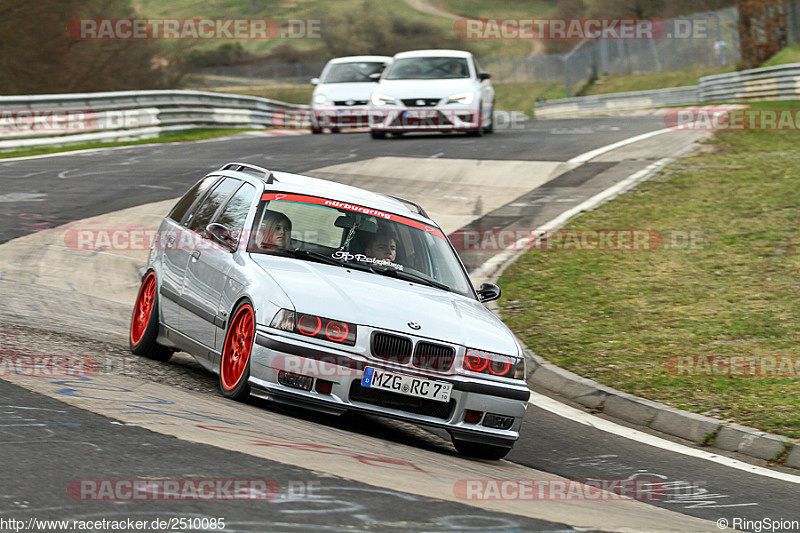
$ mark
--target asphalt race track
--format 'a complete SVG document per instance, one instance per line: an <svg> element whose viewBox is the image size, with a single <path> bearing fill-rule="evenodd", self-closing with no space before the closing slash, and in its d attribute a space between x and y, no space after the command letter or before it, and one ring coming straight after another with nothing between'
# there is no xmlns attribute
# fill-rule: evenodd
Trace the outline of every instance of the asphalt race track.
<svg viewBox="0 0 800 533"><path fill-rule="evenodd" d="M0 518L80 520L135 518L225 517L227 531L545 531L595 530L614 531L715 531L718 519L799 520L798 473L731 453L739 467L681 454L682 442L660 434L675 448L658 448L586 424L532 402L518 444L504 462L472 461L458 457L445 437L404 424L362 416L333 418L256 400L244 405L226 401L215 394L216 379L182 353L165 365L129 355L125 335L142 256L75 255L58 243L58 226L92 217L128 223L145 213L147 224L205 173L229 161L243 161L274 169L320 176L418 200L450 232L462 228L536 228L588 198L652 164L685 153L700 136L690 132L667 132L585 160L581 154L665 127L660 117L532 121L479 139L458 135L413 135L378 141L363 133L269 137L246 135L194 143L145 146L0 162L0 353L83 355L101 361L99 374L87 380L32 378L1 374L0 389ZM452 487L463 479L657 479L667 490L660 498L646 502L510 502L463 500ZM71 480L102 479L267 479L280 483L280 495L256 501L150 502L81 501L66 492ZM479 269L492 254L484 252L463 257L471 271Z"/></svg>

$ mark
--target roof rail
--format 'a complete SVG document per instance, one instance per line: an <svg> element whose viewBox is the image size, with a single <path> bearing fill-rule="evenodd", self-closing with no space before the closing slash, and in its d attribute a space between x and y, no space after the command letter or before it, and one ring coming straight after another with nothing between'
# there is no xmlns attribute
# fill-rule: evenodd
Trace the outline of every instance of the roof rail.
<svg viewBox="0 0 800 533"><path fill-rule="evenodd" d="M230 162L221 167L220 170L227 170L245 172L261 178L268 184L272 184L275 180L272 172L264 168L252 164L236 162Z"/></svg>
<svg viewBox="0 0 800 533"><path fill-rule="evenodd" d="M427 218L430 218L423 208L418 204L409 200L400 197L389 195L385 195L391 198L399 201L408 205L412 206L416 209L419 214Z"/></svg>

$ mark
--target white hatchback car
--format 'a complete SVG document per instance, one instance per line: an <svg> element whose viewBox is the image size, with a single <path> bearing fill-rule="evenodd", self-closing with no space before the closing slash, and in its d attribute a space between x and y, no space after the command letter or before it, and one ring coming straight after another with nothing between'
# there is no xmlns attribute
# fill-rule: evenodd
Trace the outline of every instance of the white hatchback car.
<svg viewBox="0 0 800 533"><path fill-rule="evenodd" d="M374 86L369 106L371 134L373 138L384 138L388 132L397 135L412 131L461 131L476 135L493 132L494 90L489 80L490 74L481 71L473 55L467 51L445 50L419 50L395 54L391 65L384 72L378 84Z"/></svg>
<svg viewBox="0 0 800 533"><path fill-rule="evenodd" d="M319 78L312 78L311 83L316 86L312 95L310 120L312 133L321 133L324 128L329 128L333 133L344 127L367 127L367 105L378 78L387 65L391 63L392 58L387 56L351 56L332 59L325 66Z"/></svg>

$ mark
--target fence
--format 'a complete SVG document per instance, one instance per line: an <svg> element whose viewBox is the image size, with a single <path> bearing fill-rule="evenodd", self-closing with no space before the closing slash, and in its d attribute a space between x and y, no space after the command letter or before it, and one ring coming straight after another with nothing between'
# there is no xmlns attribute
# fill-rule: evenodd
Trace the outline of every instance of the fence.
<svg viewBox="0 0 800 533"><path fill-rule="evenodd" d="M687 106L715 103L729 103L760 100L789 100L800 99L800 63L761 68L711 76L702 77L698 86L671 88L652 91L643 91L561 99L536 104L535 113L538 118L572 117L613 114L656 107Z"/></svg>
<svg viewBox="0 0 800 533"><path fill-rule="evenodd" d="M245 128L286 127L304 127L308 125L307 106L289 104L263 98L194 91L142 91L0 97L0 150L16 149L48 145L61 145L85 142L126 140L153 137L166 132L184 129L206 127Z"/></svg>

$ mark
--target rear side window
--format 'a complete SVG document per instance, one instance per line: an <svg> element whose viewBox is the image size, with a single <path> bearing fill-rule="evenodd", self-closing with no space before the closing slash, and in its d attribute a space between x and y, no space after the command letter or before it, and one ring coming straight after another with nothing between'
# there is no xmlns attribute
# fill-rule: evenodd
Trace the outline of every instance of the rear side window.
<svg viewBox="0 0 800 533"><path fill-rule="evenodd" d="M243 227L257 190L252 185L245 183L231 198L214 221L225 226L234 232L234 235L238 235Z"/></svg>
<svg viewBox="0 0 800 533"><path fill-rule="evenodd" d="M186 213L199 197L203 195L219 177L217 176L210 176L203 179L197 183L181 198L168 215L168 218L180 223Z"/></svg>
<svg viewBox="0 0 800 533"><path fill-rule="evenodd" d="M186 224L188 228L193 231L202 231L211 222L212 218L217 211L225 202L231 194L241 183L240 181L232 178L225 178L216 186L190 214Z"/></svg>

